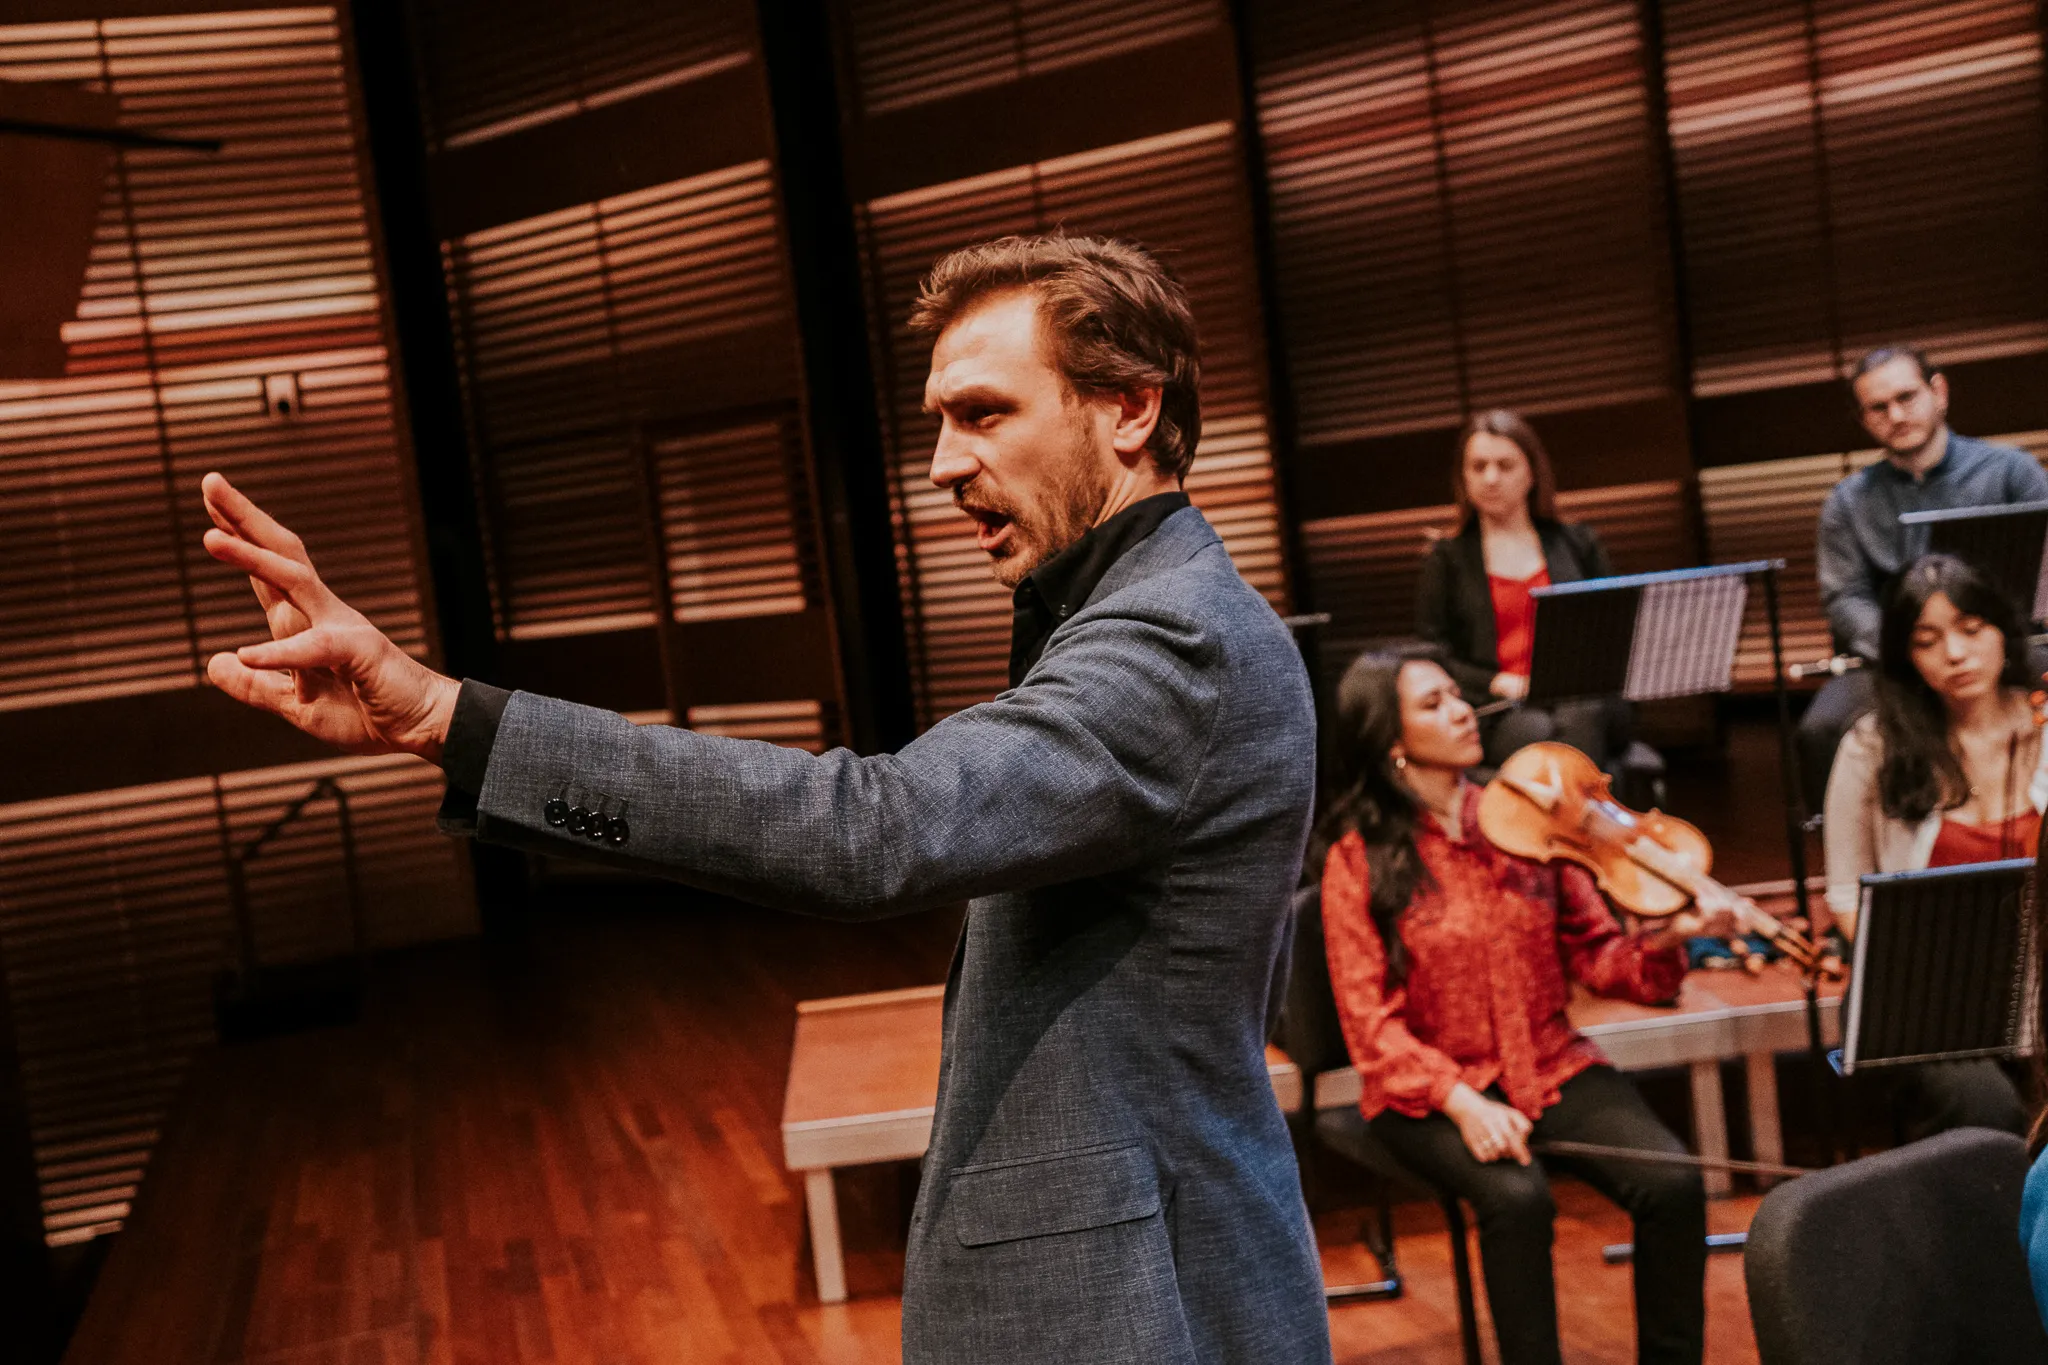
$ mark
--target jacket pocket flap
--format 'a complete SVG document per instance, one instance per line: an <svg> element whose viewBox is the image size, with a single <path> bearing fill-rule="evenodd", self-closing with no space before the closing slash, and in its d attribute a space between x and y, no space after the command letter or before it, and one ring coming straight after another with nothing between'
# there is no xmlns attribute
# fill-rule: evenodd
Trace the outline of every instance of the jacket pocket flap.
<svg viewBox="0 0 2048 1365"><path fill-rule="evenodd" d="M1143 1147L1131 1145L956 1173L949 1199L961 1244L977 1246L1089 1229L1149 1217L1160 1210L1158 1177Z"/></svg>

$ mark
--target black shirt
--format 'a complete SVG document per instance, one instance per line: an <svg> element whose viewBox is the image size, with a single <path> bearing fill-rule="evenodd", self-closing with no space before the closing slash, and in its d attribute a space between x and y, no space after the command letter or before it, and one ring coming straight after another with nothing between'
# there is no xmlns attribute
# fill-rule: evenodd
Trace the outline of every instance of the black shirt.
<svg viewBox="0 0 2048 1365"><path fill-rule="evenodd" d="M1115 561L1154 532L1165 519L1191 503L1184 491L1153 495L1116 514L1040 565L1016 588L1009 684L1015 686L1043 652L1050 635L1060 622L1081 608ZM472 821L499 726L512 692L472 680L464 680L440 761L449 782L441 815Z"/></svg>
<svg viewBox="0 0 2048 1365"><path fill-rule="evenodd" d="M1050 635L1064 619L1081 609L1112 565L1132 548L1151 535L1165 519L1191 503L1184 491L1151 495L1116 514L1038 566L1013 592L1014 614L1008 685L1016 687L1042 654Z"/></svg>

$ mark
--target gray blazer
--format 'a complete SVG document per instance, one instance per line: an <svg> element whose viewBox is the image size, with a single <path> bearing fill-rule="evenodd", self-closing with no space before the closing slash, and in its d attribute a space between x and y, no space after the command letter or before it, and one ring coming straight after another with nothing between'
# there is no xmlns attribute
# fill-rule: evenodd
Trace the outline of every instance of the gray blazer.
<svg viewBox="0 0 2048 1365"><path fill-rule="evenodd" d="M504 710L479 798L475 834L507 843L604 857L764 904L844 918L880 917L973 897L948 981L938 1108L909 1239L903 1306L903 1358L912 1365L1037 1365L1326 1362L1331 1358L1319 1269L1288 1134L1268 1083L1262 1050L1313 798L1313 712L1305 673L1285 626L1240 576L1202 514L1187 507L1119 559L1081 610L1061 624L1021 685L939 723L894 756L823 755L633 723L611 714L519 692ZM629 841L600 845L547 825L544 807L561 796L627 818Z"/></svg>

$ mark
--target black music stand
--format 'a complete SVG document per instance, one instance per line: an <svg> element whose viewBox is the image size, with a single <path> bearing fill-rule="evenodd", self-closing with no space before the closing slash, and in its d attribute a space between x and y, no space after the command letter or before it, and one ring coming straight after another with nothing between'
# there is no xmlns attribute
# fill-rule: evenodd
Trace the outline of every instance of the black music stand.
<svg viewBox="0 0 2048 1365"><path fill-rule="evenodd" d="M1760 577L1764 587L1779 738L1781 781L1786 814L1785 830L1796 916L1811 924L1806 851L1806 809L1796 756L1796 736L1785 679L1778 581L1784 560L1761 560L1695 569L1604 578L1535 589L1536 615L1528 700L1539 702L1617 693L1631 700L1664 699L1730 690L1749 580ZM1829 1063L1821 1028L1817 966L1803 974L1809 1051L1823 1087ZM1823 1094L1833 1156L1841 1147L1832 1094Z"/></svg>
<svg viewBox="0 0 2048 1365"><path fill-rule="evenodd" d="M2048 500L2014 504L1972 507L1901 514L1899 523L1907 528L1927 526L1927 552L1949 554L1972 564L2005 591L2030 622L2048 619L2048 552Z"/></svg>
<svg viewBox="0 0 2048 1365"><path fill-rule="evenodd" d="M1843 1004L1845 1022L1839 1069L1845 1076L1863 1068L1985 1057L2010 1058L2032 1050L2036 993L2026 892L2034 861L2030 856L1983 864L1864 876L1852 975Z"/></svg>

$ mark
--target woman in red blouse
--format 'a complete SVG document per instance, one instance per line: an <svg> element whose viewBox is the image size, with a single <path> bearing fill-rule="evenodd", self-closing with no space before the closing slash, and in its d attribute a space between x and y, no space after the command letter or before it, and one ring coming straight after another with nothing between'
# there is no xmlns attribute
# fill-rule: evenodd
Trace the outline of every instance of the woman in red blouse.
<svg viewBox="0 0 2048 1365"><path fill-rule="evenodd" d="M1629 1211L1636 1227L1634 1265L1639 1361L1698 1364L1703 1350L1704 1193L1696 1170L1642 1162L1531 1157L1531 1139L1578 1141L1682 1153L1685 1149L1566 1016L1568 979L1602 993L1654 1004L1674 998L1684 973L1687 935L1734 932L1733 906L1675 916L1656 931L1626 936L1589 876L1575 866L1536 864L1496 850L1475 827L1479 792L1464 775L1482 756L1473 710L1432 657L1366 655L1352 665L1339 686L1317 833L1322 862L1323 912L1332 981L1348 1048L1362 1081L1361 1109L1376 1134L1408 1168L1459 1193L1478 1213L1484 1275L1504 1365L1559 1361L1551 1249L1554 1212L1544 1166L1571 1170Z"/></svg>

